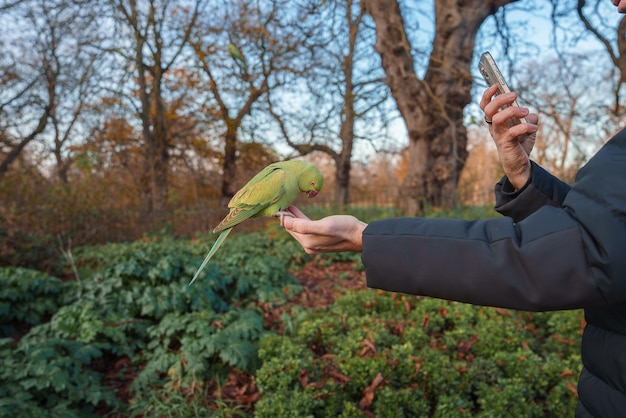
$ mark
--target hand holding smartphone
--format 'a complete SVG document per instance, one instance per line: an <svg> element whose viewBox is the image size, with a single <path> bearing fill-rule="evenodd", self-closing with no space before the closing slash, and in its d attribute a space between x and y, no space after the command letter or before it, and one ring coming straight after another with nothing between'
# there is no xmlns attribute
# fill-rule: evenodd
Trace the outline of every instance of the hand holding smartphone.
<svg viewBox="0 0 626 418"><path fill-rule="evenodd" d="M481 56L479 63L479 69L485 80L490 87L495 83L498 87L496 95L512 92L498 68L493 58L489 52L485 52ZM523 149L527 156L529 156L534 146L536 134L535 132L528 134L528 133L517 136L516 138ZM507 119L507 126L510 128L522 123L528 123L527 118L510 117L512 118ZM502 106L506 108L510 106L518 106L517 102L515 100L509 105Z"/></svg>
<svg viewBox="0 0 626 418"><path fill-rule="evenodd" d="M502 74L498 68L491 54L487 51L481 55L479 63L479 70L489 87L496 83L499 86L496 95L511 92L511 91ZM512 118L509 121L509 127L522 123L527 123L526 119ZM513 101L512 106L518 106L517 102ZM507 104L504 108L509 107Z"/></svg>

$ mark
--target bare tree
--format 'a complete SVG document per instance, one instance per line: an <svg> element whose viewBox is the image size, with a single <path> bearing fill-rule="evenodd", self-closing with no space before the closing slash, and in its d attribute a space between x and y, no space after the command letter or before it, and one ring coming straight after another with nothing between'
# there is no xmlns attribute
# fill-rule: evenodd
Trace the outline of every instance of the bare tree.
<svg viewBox="0 0 626 418"><path fill-rule="evenodd" d="M602 0L585 1L587 0L577 0L576 12L584 26L604 47L609 56L611 61L619 72L620 76L615 91L615 103L614 112L617 116L620 111L620 92L621 88L626 82L626 16L622 16L611 37L606 30L606 15L602 15L600 1ZM604 4L609 2L601 2ZM590 7L586 6L590 3Z"/></svg>
<svg viewBox="0 0 626 418"><path fill-rule="evenodd" d="M299 10L290 1L275 1L269 2L243 1L235 4L216 0L212 14L206 16L195 35L193 45L201 70L207 79L208 93L207 101L214 103L217 110L211 117L216 117L222 125L224 146L221 189L223 198L231 198L236 191L237 157L240 142L246 128L246 121L251 120L247 128L249 137L255 140L263 136L263 130L249 127L256 123L262 125L258 118L253 122L255 110L263 112L264 101L260 99L289 83L295 73L299 73L303 60L298 56L301 46L301 33L297 30L299 23Z"/></svg>
<svg viewBox="0 0 626 418"><path fill-rule="evenodd" d="M57 95L56 86L59 70L54 58L55 46L39 32L38 27L33 28L26 26L20 36L12 40L10 36L2 37L2 49L4 53L0 56L0 80L3 87L0 94L0 177L6 173L9 167L19 156L28 144L40 137L48 125L50 116L54 110L57 103ZM18 23L24 17L35 16L33 9L26 7L15 7L17 3L6 7L12 13L4 15L5 18L14 18L13 22L5 21L3 27L13 24L13 31L19 28Z"/></svg>
<svg viewBox="0 0 626 418"><path fill-rule="evenodd" d="M358 1L344 0L326 3L312 2L314 6L309 14L310 19L306 47L311 58L310 65L305 74L307 89L303 94L310 98L304 105L293 108L283 105L270 106L270 111L279 125L282 133L288 144L302 155L315 151L326 153L335 162L335 202L341 208L350 202L350 183L353 153L356 142L360 139L374 139L390 117L382 110L388 99L388 91L383 84L384 74L379 68L377 57L372 57L369 47L375 36L373 29L364 22L366 16Z"/></svg>
<svg viewBox="0 0 626 418"><path fill-rule="evenodd" d="M586 52L555 55L539 60L528 61L518 69L521 75L518 79L516 89L526 103L531 103L534 111L540 115L539 131L533 152L533 158L565 181L572 181L575 173L583 162L599 147L606 136L600 129L611 126L611 109L613 105L612 99L601 92L611 92L613 82L605 76L611 72L611 63L605 60L605 70L601 70L603 51ZM588 86L595 86L591 91Z"/></svg>
<svg viewBox="0 0 626 418"><path fill-rule="evenodd" d="M607 1L597 0L568 0L564 1L550 0L552 7L551 15L553 24L552 45L558 56L562 59L576 49L589 51L594 39L601 50L605 51L615 71L607 71L607 75L614 79L614 86L612 94L614 101L611 111L619 123L619 118L624 112L622 87L626 82L626 16L620 15L615 12L615 7ZM594 50L599 49L593 45Z"/></svg>
<svg viewBox="0 0 626 418"><path fill-rule="evenodd" d="M189 41L199 15L204 4L203 0L180 2L165 0L110 0L116 11L119 24L119 35L127 37L118 39L119 44L115 49L123 58L134 73L133 79L134 85L133 92L128 98L132 101L141 122L144 157L144 168L141 174L142 196L144 219L152 219L156 224L165 221L167 213L169 152L170 147L166 114L167 110L163 86L164 78L181 56ZM139 97L136 102L133 97Z"/></svg>
<svg viewBox="0 0 626 418"><path fill-rule="evenodd" d="M456 204L456 186L467 155L466 129L463 122L463 109L471 101L471 88L473 81L470 70L477 33L484 21L501 7L516 0L487 1L481 0L460 1L456 0L435 0L435 33L427 69L423 79L418 78L400 7L397 1L365 0L365 8L375 21L377 34L376 49L381 56L389 87L408 129L410 167L402 189L401 199L403 208L407 213L414 214L422 210L425 204L450 208Z"/></svg>
<svg viewBox="0 0 626 418"><path fill-rule="evenodd" d="M252 61L253 53L258 53L258 62L262 63L266 50L253 48L258 42L263 43L263 34L259 19L272 19L276 10L269 12L268 16L261 17L261 9L249 10L247 3L240 3L241 9L224 15L223 18L208 15L195 36L193 47L201 70L208 79L208 90L216 104L217 112L211 116L221 121L224 126L224 150L222 168L223 172L221 190L223 197L230 198L236 193L235 182L237 170L237 148L239 140L239 130L244 120L252 111L252 107L267 90L272 67L266 68L254 65ZM259 20L245 18L247 13L257 16ZM232 94L236 91L240 94L235 94L240 100L234 99ZM245 34L253 34L247 39Z"/></svg>
<svg viewBox="0 0 626 418"><path fill-rule="evenodd" d="M0 11L6 11L24 2L26 0L11 0L13 1L7 0L3 0L1 1L0 2Z"/></svg>
<svg viewBox="0 0 626 418"><path fill-rule="evenodd" d="M0 71L5 89L0 95L0 121L5 152L0 165L0 174L5 173L9 166L29 144L35 141L44 155L50 152L56 163L55 170L61 182L68 183L68 171L72 162L69 144L76 139L76 130L88 101L95 95L94 86L95 63L99 56L93 34L97 12L97 5L93 3L89 13L76 12L90 2L86 1L52 0L35 0L27 2L19 2L6 12L5 17L13 20L5 23L12 31L21 35L13 39L14 34L7 30L7 44ZM37 123L31 118L37 114Z"/></svg>
<svg viewBox="0 0 626 418"><path fill-rule="evenodd" d="M80 141L78 132L81 128L83 116L98 95L99 85L98 64L102 55L99 48L98 31L98 17L100 8L97 2L92 3L81 1L77 3L64 0L55 1L41 0L39 6L43 13L41 36L47 38L47 52L59 74L55 83L57 99L57 104L50 113L51 135L51 152L55 159L57 176L64 183L68 183L68 173L73 161L70 145ZM83 8L90 3L89 13L78 13L79 8ZM38 18L33 17L32 24L36 26Z"/></svg>
<svg viewBox="0 0 626 418"><path fill-rule="evenodd" d="M485 206L493 204L493 191L495 179L501 178L504 173L501 166L495 146L490 138L488 133L482 127L474 126L468 128L468 156L467 161L460 175L458 187L458 199L461 204L467 206Z"/></svg>

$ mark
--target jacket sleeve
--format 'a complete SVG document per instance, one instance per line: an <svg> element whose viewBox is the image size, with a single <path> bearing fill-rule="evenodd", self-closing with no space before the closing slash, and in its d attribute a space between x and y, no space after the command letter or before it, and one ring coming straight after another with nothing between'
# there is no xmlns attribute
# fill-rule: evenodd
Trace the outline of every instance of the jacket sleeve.
<svg viewBox="0 0 626 418"><path fill-rule="evenodd" d="M505 216L511 217L516 222L521 221L541 207L547 205L561 207L566 195L570 191L570 186L560 180L535 163L531 161L532 171L531 177L525 186L516 191L505 175L495 186L495 197L496 199L495 210Z"/></svg>
<svg viewBox="0 0 626 418"><path fill-rule="evenodd" d="M468 221L453 219L398 218L371 222L364 231L362 260L365 266L368 286L387 290L460 301L468 303L534 311L580 308L626 302L626 156L626 130L610 141L580 170L571 190L565 193L561 206L550 204L518 214L523 219L516 223L512 217ZM554 203L554 193L542 193L551 199Z"/></svg>

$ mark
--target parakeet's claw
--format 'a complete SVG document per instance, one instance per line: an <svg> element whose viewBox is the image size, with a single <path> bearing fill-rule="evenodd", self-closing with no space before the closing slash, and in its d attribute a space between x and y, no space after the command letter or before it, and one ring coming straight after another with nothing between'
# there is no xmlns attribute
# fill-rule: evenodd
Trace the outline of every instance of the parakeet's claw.
<svg viewBox="0 0 626 418"><path fill-rule="evenodd" d="M295 218L295 215L292 213L288 211L278 211L275 215L276 217L280 217L280 223L281 227L284 227L284 217L287 216Z"/></svg>

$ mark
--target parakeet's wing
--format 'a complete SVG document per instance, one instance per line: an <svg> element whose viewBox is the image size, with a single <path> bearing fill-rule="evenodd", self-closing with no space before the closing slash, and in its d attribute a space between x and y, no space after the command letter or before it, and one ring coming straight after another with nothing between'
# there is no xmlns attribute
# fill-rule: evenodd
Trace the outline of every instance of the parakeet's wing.
<svg viewBox="0 0 626 418"><path fill-rule="evenodd" d="M228 206L232 209L214 230L217 233L227 228L233 227L245 220L258 214L271 206L281 202L286 196L292 194L297 195L297 183L293 175L281 169L273 168L268 167L257 175L247 184L233 196ZM287 193L293 188L292 193Z"/></svg>

